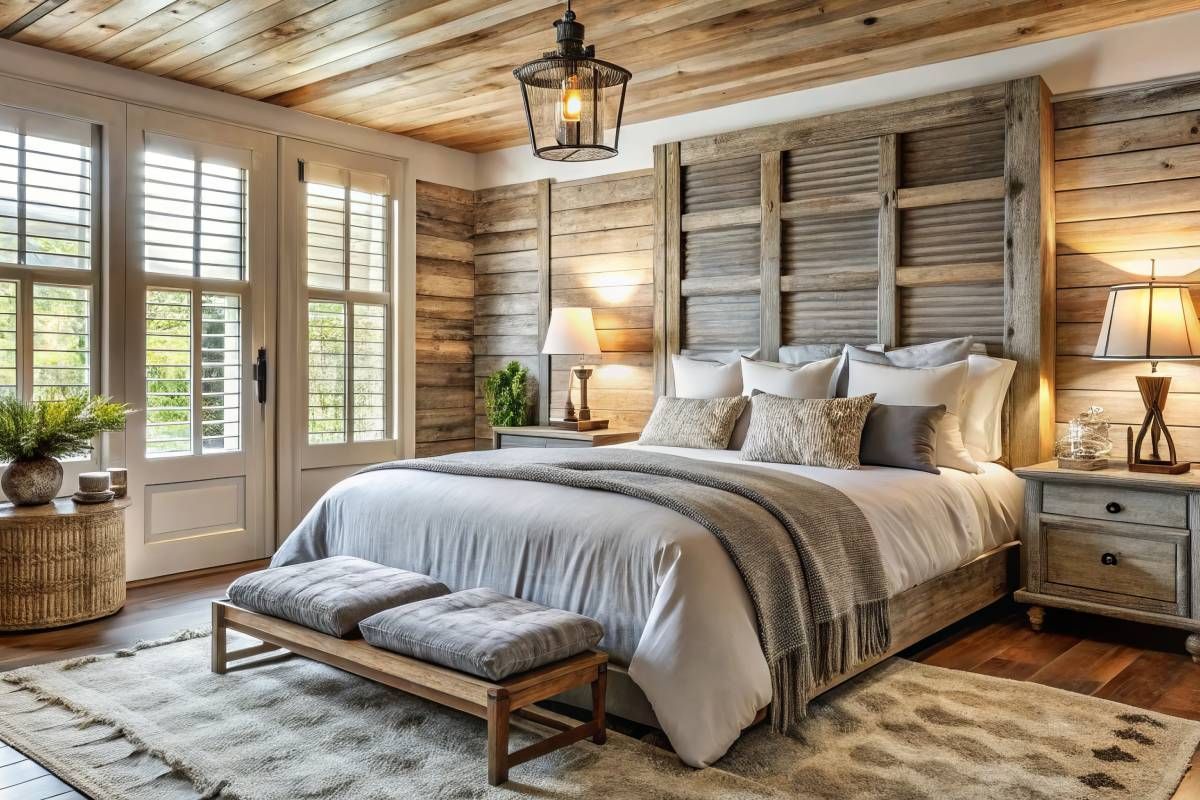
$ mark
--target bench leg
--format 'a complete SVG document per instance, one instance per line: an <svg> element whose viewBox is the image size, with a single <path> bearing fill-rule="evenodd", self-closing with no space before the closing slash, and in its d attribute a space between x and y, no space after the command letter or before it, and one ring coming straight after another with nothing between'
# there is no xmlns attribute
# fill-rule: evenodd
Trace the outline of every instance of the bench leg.
<svg viewBox="0 0 1200 800"><path fill-rule="evenodd" d="M593 724L595 728L595 732L591 738L594 743L599 745L606 743L606 715L605 708L606 702L607 664L602 664L598 666L597 679L591 683L593 714Z"/></svg>
<svg viewBox="0 0 1200 800"><path fill-rule="evenodd" d="M225 674L227 667L227 630L225 624L224 606L214 603L212 607L211 661L211 672L218 674Z"/></svg>
<svg viewBox="0 0 1200 800"><path fill-rule="evenodd" d="M508 747L510 714L510 699L507 691L500 689L491 689L488 693L487 717L488 737L487 751L488 757L488 781L491 786L498 786L508 780L509 759Z"/></svg>

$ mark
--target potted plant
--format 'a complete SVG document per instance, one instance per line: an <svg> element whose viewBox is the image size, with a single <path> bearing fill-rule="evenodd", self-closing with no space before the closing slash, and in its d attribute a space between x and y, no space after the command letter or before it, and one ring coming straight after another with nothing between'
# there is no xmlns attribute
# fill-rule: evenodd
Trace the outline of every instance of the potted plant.
<svg viewBox="0 0 1200 800"><path fill-rule="evenodd" d="M62 399L27 403L13 397L0 397L0 459L10 462L0 478L0 487L11 502L17 505L37 505L49 503L57 496L63 480L63 468L57 459L88 453L92 448L92 440L101 433L124 430L128 407L104 397L69 396Z"/></svg>
<svg viewBox="0 0 1200 800"><path fill-rule="evenodd" d="M528 388L528 369L515 360L510 362L503 368L489 375L484 382L483 391L488 419L492 426L522 426L527 424L529 407Z"/></svg>

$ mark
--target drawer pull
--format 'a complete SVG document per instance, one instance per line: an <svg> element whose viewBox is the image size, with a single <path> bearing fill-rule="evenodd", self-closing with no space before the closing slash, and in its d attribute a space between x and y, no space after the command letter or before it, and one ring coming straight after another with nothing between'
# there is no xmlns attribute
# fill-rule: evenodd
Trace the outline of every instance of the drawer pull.
<svg viewBox="0 0 1200 800"><path fill-rule="evenodd" d="M1110 501L1105 507L1107 512L1111 514L1117 514L1123 511L1123 506L1119 503L1115 501Z"/></svg>
<svg viewBox="0 0 1200 800"><path fill-rule="evenodd" d="M1101 564L1108 566L1113 566L1118 564L1118 559L1116 555L1106 551L1101 558Z"/></svg>

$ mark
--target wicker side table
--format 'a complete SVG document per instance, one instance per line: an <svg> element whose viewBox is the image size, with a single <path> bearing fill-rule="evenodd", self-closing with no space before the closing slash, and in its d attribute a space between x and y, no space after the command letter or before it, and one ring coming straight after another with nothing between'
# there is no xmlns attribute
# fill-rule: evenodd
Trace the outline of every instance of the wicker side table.
<svg viewBox="0 0 1200 800"><path fill-rule="evenodd" d="M48 505L19 507L6 503L0 504L0 631L45 629L94 619L117 612L126 601L124 511L130 504L129 498L89 506L61 498Z"/></svg>

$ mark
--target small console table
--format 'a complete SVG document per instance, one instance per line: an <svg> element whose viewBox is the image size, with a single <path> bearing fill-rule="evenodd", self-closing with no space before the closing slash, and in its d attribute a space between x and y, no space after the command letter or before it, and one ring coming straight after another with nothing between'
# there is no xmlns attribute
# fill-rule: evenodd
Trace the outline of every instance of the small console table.
<svg viewBox="0 0 1200 800"><path fill-rule="evenodd" d="M14 506L9 503L0 503L0 631L32 630L57 627L99 618L117 612L124 604L126 595L124 513L131 501L127 498L94 505L78 504L68 498L59 498L49 504L38 506Z"/></svg>

